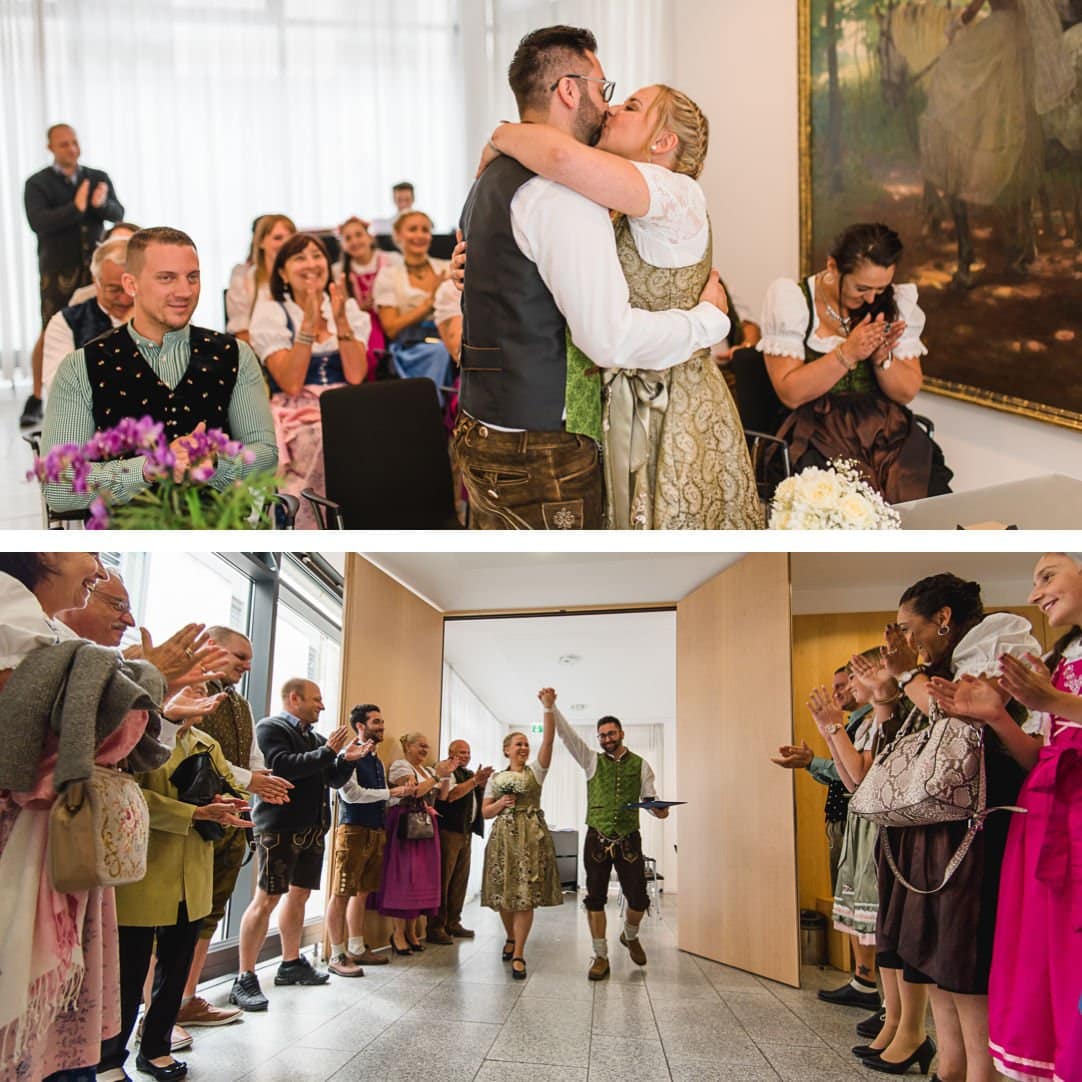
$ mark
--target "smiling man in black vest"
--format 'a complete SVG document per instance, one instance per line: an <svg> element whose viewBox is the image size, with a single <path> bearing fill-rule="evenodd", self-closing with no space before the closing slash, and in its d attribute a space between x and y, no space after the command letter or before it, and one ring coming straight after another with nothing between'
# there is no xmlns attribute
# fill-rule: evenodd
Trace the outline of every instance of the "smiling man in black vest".
<svg viewBox="0 0 1082 1082"><path fill-rule="evenodd" d="M568 393L568 338L598 365L610 368L666 369L727 336L730 327L723 290L713 272L698 304L690 310L645 311L631 309L608 210L553 181L535 175L512 158L500 156L474 182L462 214L462 229L470 251L463 298L464 327L461 361L461 418L454 435L455 452L470 500L470 527L486 529L577 529L602 527L602 496L598 446L593 439L565 428ZM585 143L597 142L613 91L596 56L597 41L589 30L558 26L536 30L521 40L508 72L522 121L549 124Z"/></svg>
<svg viewBox="0 0 1082 1082"><path fill-rule="evenodd" d="M132 321L98 338L66 357L57 371L47 404L42 437L43 453L60 444L85 444L97 431L114 426L124 418L150 416L162 424L181 465L186 454L177 441L199 427L220 428L255 454L253 464L221 458L209 483L220 490L252 472L276 467L277 450L267 391L261 367L250 347L230 336L191 325L190 321L200 297L199 259L192 239L179 230L163 227L137 231L129 240L123 286L133 299ZM126 502L150 484L143 455L94 464L89 475L90 487L105 490L115 502ZM70 481L47 484L46 499L54 511L73 510L89 506L94 493L74 493Z"/></svg>

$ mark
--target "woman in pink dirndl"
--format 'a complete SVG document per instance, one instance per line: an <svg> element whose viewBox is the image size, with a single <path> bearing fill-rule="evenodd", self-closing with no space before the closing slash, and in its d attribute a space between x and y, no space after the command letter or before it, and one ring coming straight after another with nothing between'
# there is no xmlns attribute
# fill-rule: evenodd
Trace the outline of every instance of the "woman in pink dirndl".
<svg viewBox="0 0 1082 1082"><path fill-rule="evenodd" d="M1004 658L1001 684L1016 700L1045 715L1044 744L1034 747L1033 764L1017 801L1027 812L1013 816L1002 872L989 995L989 1037L996 1068L1007 1077L1025 1082L1075 1082L1082 1079L1082 782L1082 554L1049 553L1037 563L1030 603L1039 606L1052 625L1072 628L1056 645L1045 669L1028 669L1015 659Z"/></svg>

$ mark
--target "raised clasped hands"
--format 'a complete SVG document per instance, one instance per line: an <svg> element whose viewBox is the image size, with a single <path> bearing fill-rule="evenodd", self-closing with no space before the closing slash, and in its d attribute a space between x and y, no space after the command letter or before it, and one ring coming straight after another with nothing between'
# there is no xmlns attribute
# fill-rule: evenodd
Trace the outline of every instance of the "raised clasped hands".
<svg viewBox="0 0 1082 1082"><path fill-rule="evenodd" d="M542 688L538 693L538 698L545 710L552 710L555 706L557 696L554 688Z"/></svg>
<svg viewBox="0 0 1082 1082"><path fill-rule="evenodd" d="M877 658L871 658L861 654L854 654L850 660L849 667L852 677L869 692L873 698L888 698L897 691L897 681L887 670L881 655Z"/></svg>
<svg viewBox="0 0 1082 1082"><path fill-rule="evenodd" d="M1058 700L1063 693L1057 690L1051 682L1051 674L1042 659L1028 652L1023 659L1005 654L1000 657L1000 685L1006 693L1030 710L1054 713L1058 705Z"/></svg>
<svg viewBox="0 0 1082 1082"><path fill-rule="evenodd" d="M845 716L842 710L834 703L831 692L826 687L818 687L813 689L809 696L808 706L817 727L822 735L827 736L832 735L827 731L834 726L845 727Z"/></svg>
<svg viewBox="0 0 1082 1082"><path fill-rule="evenodd" d="M887 335L887 326L884 315L880 313L873 321L868 314L850 331L844 346L845 352L851 361L860 361L870 358L882 347Z"/></svg>
<svg viewBox="0 0 1082 1082"><path fill-rule="evenodd" d="M804 769L809 766L813 758L813 752L803 740L801 746L785 745L778 748L778 757L772 757L770 762L788 769Z"/></svg>
<svg viewBox="0 0 1082 1082"><path fill-rule="evenodd" d="M358 761L373 752L376 744L370 740L353 740L341 753L343 758L350 762Z"/></svg>
<svg viewBox="0 0 1082 1082"><path fill-rule="evenodd" d="M271 804L284 804L289 802L289 790L293 789L293 784L286 779L277 776L267 769L252 770L252 775L247 787L249 791L264 801Z"/></svg>
<svg viewBox="0 0 1082 1082"><path fill-rule="evenodd" d="M880 652L883 663L887 672L893 677L897 677L904 673L917 667L918 663L918 655L909 644L901 630L897 624L891 623L886 626L884 635L885 643Z"/></svg>
<svg viewBox="0 0 1082 1082"><path fill-rule="evenodd" d="M990 677L965 674L953 682L937 676L929 680L929 694L945 714L978 726L995 723L1005 718L1005 703L1009 697L1000 687L998 681Z"/></svg>

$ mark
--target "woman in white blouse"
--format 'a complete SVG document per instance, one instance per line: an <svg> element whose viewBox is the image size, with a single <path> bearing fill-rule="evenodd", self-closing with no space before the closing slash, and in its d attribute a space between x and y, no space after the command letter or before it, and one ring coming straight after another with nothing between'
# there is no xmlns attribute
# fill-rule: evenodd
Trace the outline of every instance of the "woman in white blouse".
<svg viewBox="0 0 1082 1082"><path fill-rule="evenodd" d="M789 442L794 470L825 465L833 459L852 459L863 465L871 482L891 504L948 492L951 475L940 450L906 407L922 387L921 356L928 352L921 338L926 318L918 305L916 285L893 283L903 244L895 232L882 224L861 223L847 227L835 241L823 270L801 282L778 278L769 288L763 309L761 350L774 391L789 414L777 432Z"/></svg>
<svg viewBox="0 0 1082 1082"><path fill-rule="evenodd" d="M374 302L380 322L387 336L394 370L401 378L429 378L435 383L441 403L445 400L442 388L449 384L453 376L451 356L439 337L435 321L435 300L439 287L448 277L449 262L429 256L433 227L431 219L422 211L406 210L396 219L393 226L393 237L403 256L401 264L383 267L377 275L373 287Z"/></svg>
<svg viewBox="0 0 1082 1082"><path fill-rule="evenodd" d="M338 286L329 282L330 272L326 249L318 238L309 234L295 234L282 245L274 262L270 286L271 298L257 303L251 321L251 344L267 371L284 490L298 496L306 488L325 496L321 418L318 398L327 389L361 383L367 375L366 345L370 329L370 317ZM303 501L296 522L297 528L316 528L315 517Z"/></svg>
<svg viewBox="0 0 1082 1082"><path fill-rule="evenodd" d="M269 283L275 258L283 243L297 231L293 221L285 215L267 214L257 219L254 227L250 254L247 261L233 268L225 298L226 331L243 341L250 341L249 326L256 302L270 297Z"/></svg>
<svg viewBox="0 0 1082 1082"><path fill-rule="evenodd" d="M605 466L606 525L610 528L657 529L761 528L762 516L742 426L726 384L707 350L664 372L604 368L598 380L592 362L572 346L569 350L567 429L594 436L602 443ZM532 171L560 183L621 214L616 223L617 248L634 307L650 310L695 307L711 269L712 243L704 193L697 182L708 148L708 122L689 97L664 85L642 88L609 113L596 149L544 124L502 124L495 130L481 167L497 152L511 155Z"/></svg>

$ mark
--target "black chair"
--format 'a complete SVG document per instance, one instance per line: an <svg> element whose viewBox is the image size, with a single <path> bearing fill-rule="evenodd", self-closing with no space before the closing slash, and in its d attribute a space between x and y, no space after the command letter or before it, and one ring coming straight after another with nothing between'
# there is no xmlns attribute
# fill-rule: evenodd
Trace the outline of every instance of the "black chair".
<svg viewBox="0 0 1082 1082"><path fill-rule="evenodd" d="M85 509L62 511L56 511L50 508L46 499L44 483L39 482L39 491L41 503L42 519L43 528L50 530L60 530L82 525L89 519L89 511ZM35 460L41 456L41 430L35 430L22 435L23 441L27 443Z"/></svg>
<svg viewBox="0 0 1082 1082"><path fill-rule="evenodd" d="M783 439L770 434L750 429L744 429L759 498L764 507L768 506L775 489L780 482L791 475L791 464L788 445Z"/></svg>
<svg viewBox="0 0 1082 1082"><path fill-rule="evenodd" d="M742 424L745 429L763 433L775 433L789 412L783 405L775 392L766 369L762 353L751 347L742 347L733 351L729 364L735 382L734 397Z"/></svg>
<svg viewBox="0 0 1082 1082"><path fill-rule="evenodd" d="M326 490L326 498L303 492L323 529L458 529L447 434L435 385L429 379L398 379L372 382L326 391L320 398Z"/></svg>

